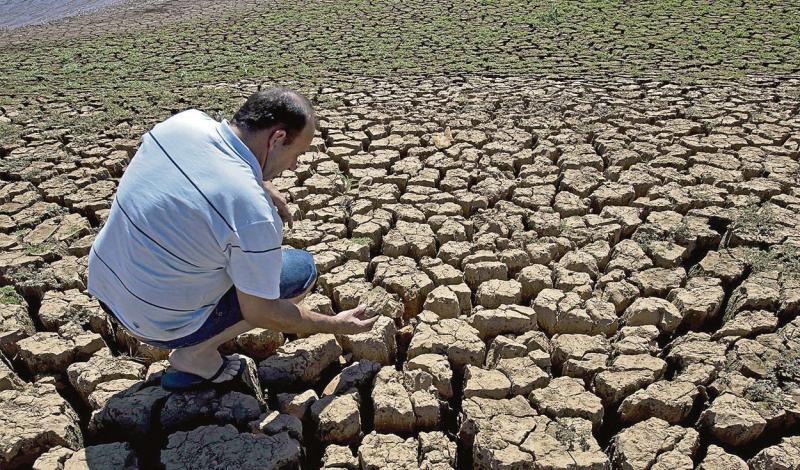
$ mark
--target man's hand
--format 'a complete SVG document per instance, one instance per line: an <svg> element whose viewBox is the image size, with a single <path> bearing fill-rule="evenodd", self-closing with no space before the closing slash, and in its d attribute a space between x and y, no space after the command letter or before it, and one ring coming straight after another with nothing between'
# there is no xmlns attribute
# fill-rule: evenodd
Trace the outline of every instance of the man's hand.
<svg viewBox="0 0 800 470"><path fill-rule="evenodd" d="M266 299L248 294L237 289L236 291L244 320L256 327L285 332L307 334L322 333L343 334L347 335L368 332L379 317L364 319L366 307L361 305L354 309L344 311L334 316L326 315L309 310L301 305L296 305L286 299Z"/></svg>
<svg viewBox="0 0 800 470"><path fill-rule="evenodd" d="M378 319L377 315L371 318L363 319L367 309L364 305L360 305L354 309L342 311L334 317L335 325L335 334L355 334L370 331L373 325Z"/></svg>
<svg viewBox="0 0 800 470"><path fill-rule="evenodd" d="M262 185L272 200L283 222L288 224L289 228L292 228L293 222L293 218L287 202L285 198L271 181L263 181Z"/></svg>

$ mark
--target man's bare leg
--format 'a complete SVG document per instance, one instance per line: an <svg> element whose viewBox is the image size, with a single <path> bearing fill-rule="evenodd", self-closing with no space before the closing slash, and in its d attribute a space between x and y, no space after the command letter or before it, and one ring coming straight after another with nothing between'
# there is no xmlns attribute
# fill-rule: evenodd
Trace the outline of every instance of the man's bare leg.
<svg viewBox="0 0 800 470"><path fill-rule="evenodd" d="M172 367L178 370L198 375L205 378L213 376L222 365L224 360L218 350L221 345L243 333L250 331L257 327L244 320L242 320L203 342L196 345L175 349L170 353L169 360ZM223 373L215 379L215 382L222 382L228 380L236 375L240 366L239 359L229 361ZM302 301L311 289L313 285L307 291L289 301L296 304Z"/></svg>

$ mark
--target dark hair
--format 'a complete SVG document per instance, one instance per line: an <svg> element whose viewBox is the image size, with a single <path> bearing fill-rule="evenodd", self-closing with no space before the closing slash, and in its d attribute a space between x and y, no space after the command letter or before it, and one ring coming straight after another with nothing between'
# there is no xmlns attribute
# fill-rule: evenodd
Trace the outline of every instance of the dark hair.
<svg viewBox="0 0 800 470"><path fill-rule="evenodd" d="M290 143L305 127L307 123L312 122L315 117L313 108L308 99L299 93L286 88L272 88L265 90L259 91L251 95L232 118L232 123L249 131L258 131L277 125L287 133L287 142Z"/></svg>

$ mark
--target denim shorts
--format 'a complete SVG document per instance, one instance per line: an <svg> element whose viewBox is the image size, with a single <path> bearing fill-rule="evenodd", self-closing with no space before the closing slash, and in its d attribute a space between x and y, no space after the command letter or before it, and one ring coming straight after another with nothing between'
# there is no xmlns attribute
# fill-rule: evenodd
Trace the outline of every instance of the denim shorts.
<svg viewBox="0 0 800 470"><path fill-rule="evenodd" d="M147 340L146 343L159 348L172 349L194 345L207 340L237 323L243 319L235 286L225 293L207 319L198 330L185 337L167 341ZM280 283L280 299L290 299L298 296L311 288L317 277L317 271L311 254L304 250L294 249L282 249L282 265ZM100 301L100 305L103 309L116 324L122 326L115 315L106 304Z"/></svg>

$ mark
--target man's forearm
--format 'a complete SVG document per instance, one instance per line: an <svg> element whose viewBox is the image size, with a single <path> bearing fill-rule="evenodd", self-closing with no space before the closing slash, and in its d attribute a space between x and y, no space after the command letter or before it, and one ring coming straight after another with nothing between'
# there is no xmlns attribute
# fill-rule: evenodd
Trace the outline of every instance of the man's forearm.
<svg viewBox="0 0 800 470"><path fill-rule="evenodd" d="M335 317L321 314L310 310L300 305L296 305L286 300L283 300L279 302L275 302L276 308L268 314L270 318L281 325L280 331L291 333L307 334L312 333L337 333Z"/></svg>
<svg viewBox="0 0 800 470"><path fill-rule="evenodd" d="M279 299L261 303L260 308L264 310L256 313L263 321L269 325L268 328L277 331L299 334L322 333L337 333L335 317L320 314L312 311L304 307L296 305L287 300Z"/></svg>
<svg viewBox="0 0 800 470"><path fill-rule="evenodd" d="M364 306L340 312L333 316L320 314L286 300L278 299L266 299L250 295L237 290L237 294L243 318L253 326L283 332L304 334L323 333L346 334L355 334L369 331L379 317L366 318L367 312Z"/></svg>

